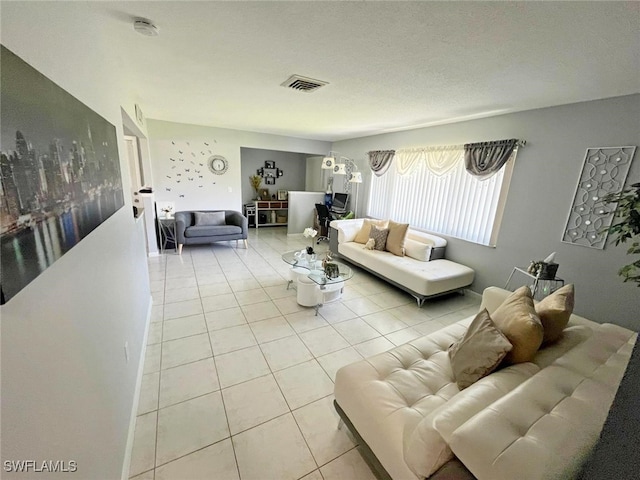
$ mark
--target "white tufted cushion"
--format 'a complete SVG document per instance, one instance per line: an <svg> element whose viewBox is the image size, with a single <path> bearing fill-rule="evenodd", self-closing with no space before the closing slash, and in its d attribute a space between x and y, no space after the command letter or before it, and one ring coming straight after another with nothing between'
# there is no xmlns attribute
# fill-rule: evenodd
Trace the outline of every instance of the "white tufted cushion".
<svg viewBox="0 0 640 480"><path fill-rule="evenodd" d="M416 425L427 415L459 392L452 373L447 352L448 346L462 337L472 317L392 350L342 368L336 374L335 399L393 479L412 479L417 478L404 461L403 447L404 439L412 433Z"/></svg>
<svg viewBox="0 0 640 480"><path fill-rule="evenodd" d="M637 335L624 328L608 324L596 326L592 335L583 342L560 356L550 365L454 430L436 427L456 455L478 479L504 480L516 478L524 480L561 479L574 477L597 440L630 356Z"/></svg>

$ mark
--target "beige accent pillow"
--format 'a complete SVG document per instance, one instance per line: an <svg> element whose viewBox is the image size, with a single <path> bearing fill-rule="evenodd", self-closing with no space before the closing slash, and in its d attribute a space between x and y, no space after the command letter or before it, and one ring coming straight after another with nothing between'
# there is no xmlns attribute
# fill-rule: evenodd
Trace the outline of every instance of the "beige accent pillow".
<svg viewBox="0 0 640 480"><path fill-rule="evenodd" d="M397 256L404 256L405 254L404 244L409 224L396 223L390 219L387 227L389 231L386 243L385 249Z"/></svg>
<svg viewBox="0 0 640 480"><path fill-rule="evenodd" d="M536 314L530 288L524 285L511 294L491 316L495 324L513 345L513 349L505 356L504 363L509 364L527 362L533 359L542 342L544 333L541 321Z"/></svg>
<svg viewBox="0 0 640 480"><path fill-rule="evenodd" d="M226 225L225 212L194 212L195 218L195 226L213 226Z"/></svg>
<svg viewBox="0 0 640 480"><path fill-rule="evenodd" d="M414 240L410 238L406 238L404 246L405 246L405 255L417 260L425 262L431 261L430 260L432 245Z"/></svg>
<svg viewBox="0 0 640 480"><path fill-rule="evenodd" d="M357 243L365 244L370 237L370 231L372 225L376 225L383 228L387 226L387 220L382 220L364 219L362 226L360 230L353 241Z"/></svg>
<svg viewBox="0 0 640 480"><path fill-rule="evenodd" d="M389 231L387 228L381 228L372 224L370 232L370 239L373 239L375 241L374 248L375 250L384 251L386 243Z"/></svg>
<svg viewBox="0 0 640 480"><path fill-rule="evenodd" d="M469 326L463 338L449 347L448 353L456 382L461 390L471 385L494 370L513 347L507 338L494 324L485 308L474 319Z"/></svg>
<svg viewBox="0 0 640 480"><path fill-rule="evenodd" d="M564 329L568 323L574 307L574 284L569 284L562 287L540 301L535 307L536 312L540 319L544 329L543 344L550 343L557 341L561 336Z"/></svg>

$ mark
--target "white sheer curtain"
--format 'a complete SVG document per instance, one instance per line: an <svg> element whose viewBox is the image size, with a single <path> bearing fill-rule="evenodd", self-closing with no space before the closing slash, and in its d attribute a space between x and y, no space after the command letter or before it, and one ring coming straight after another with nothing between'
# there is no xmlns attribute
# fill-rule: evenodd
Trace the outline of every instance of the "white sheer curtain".
<svg viewBox="0 0 640 480"><path fill-rule="evenodd" d="M389 218L396 221L410 223L412 227L463 239L484 245L495 245L517 148L506 165L490 178L482 180L466 171L462 153L453 153L460 151L452 148L440 157L434 155L435 163L428 167L426 163L416 162L414 157L408 156L409 160L401 162L396 160L384 177L373 176L369 196L367 215L377 218ZM411 175L399 175L399 164L403 172L412 171ZM439 172L447 172L439 175L431 171L434 164Z"/></svg>
<svg viewBox="0 0 640 480"><path fill-rule="evenodd" d="M454 145L450 146L435 146L420 148L410 148L397 150L395 155L396 169L397 174L402 176L407 175L412 175L423 163L435 176L440 176L444 175L456 166L460 162L464 160L464 147L461 145Z"/></svg>

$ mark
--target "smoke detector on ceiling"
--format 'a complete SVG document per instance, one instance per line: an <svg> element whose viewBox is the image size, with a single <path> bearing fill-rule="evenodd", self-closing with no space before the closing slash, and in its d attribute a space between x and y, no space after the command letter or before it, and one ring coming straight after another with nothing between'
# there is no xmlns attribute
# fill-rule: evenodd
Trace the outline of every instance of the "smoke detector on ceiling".
<svg viewBox="0 0 640 480"><path fill-rule="evenodd" d="M328 82L323 81L297 75L293 75L280 85L282 86L306 93L310 93L318 89L323 86L328 84Z"/></svg>
<svg viewBox="0 0 640 480"><path fill-rule="evenodd" d="M146 36L159 36L159 28L149 20L145 19L135 19L134 24L134 30L139 33Z"/></svg>

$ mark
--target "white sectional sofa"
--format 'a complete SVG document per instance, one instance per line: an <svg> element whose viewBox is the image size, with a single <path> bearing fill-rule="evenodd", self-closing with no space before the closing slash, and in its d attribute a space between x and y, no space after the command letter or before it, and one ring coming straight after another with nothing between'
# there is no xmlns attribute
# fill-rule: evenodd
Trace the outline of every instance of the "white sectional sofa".
<svg viewBox="0 0 640 480"><path fill-rule="evenodd" d="M364 249L364 245L353 241L363 225L363 219L335 220L329 224L334 231L331 237L331 250L355 264L407 291L414 296L420 307L426 298L461 289L470 285L474 278L474 271L468 267L443 258L447 242L444 238L408 228L406 238L411 241L412 248L407 247L407 256L398 256L386 251Z"/></svg>
<svg viewBox="0 0 640 480"><path fill-rule="evenodd" d="M573 314L559 341L538 351L532 362L516 364L493 372L462 391L457 386L447 351L448 347L463 336L473 316L386 352L341 368L336 374L335 393L336 409L374 457L380 477L398 480L427 478L435 473L434 478L454 462L462 462L468 470L461 478L477 478L481 480L540 480L573 478L596 442L630 357L637 334L624 328L610 324L599 324ZM485 290L481 307L493 313L510 293L494 286Z"/></svg>

